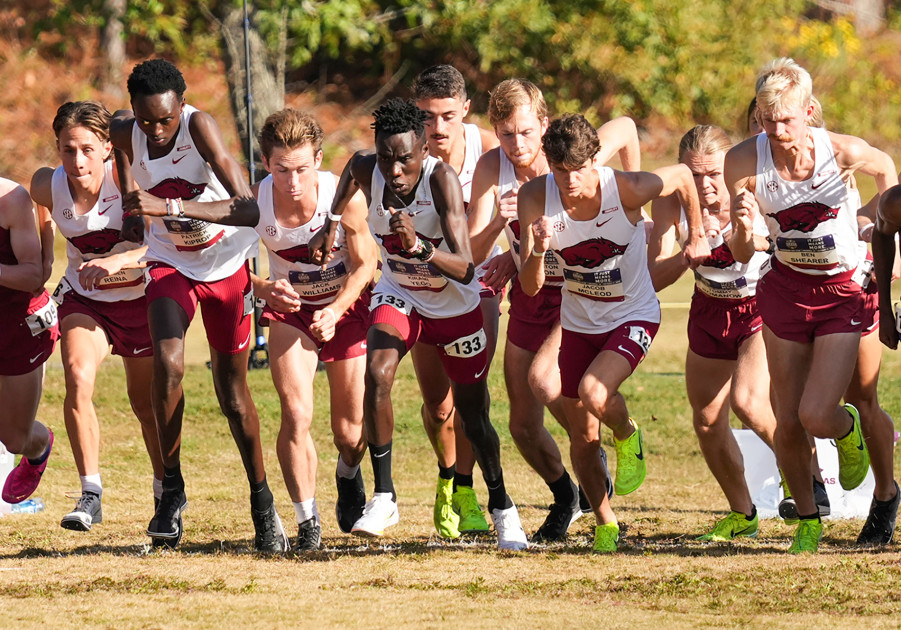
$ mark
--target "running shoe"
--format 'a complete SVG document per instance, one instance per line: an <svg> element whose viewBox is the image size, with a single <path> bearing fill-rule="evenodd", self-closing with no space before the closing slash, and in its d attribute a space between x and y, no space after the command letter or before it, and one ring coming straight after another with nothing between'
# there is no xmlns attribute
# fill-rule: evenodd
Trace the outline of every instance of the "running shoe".
<svg viewBox="0 0 901 630"><path fill-rule="evenodd" d="M77 502L74 510L63 517L60 524L62 528L77 531L91 531L92 525L102 522L101 496L92 492L83 492Z"/></svg>
<svg viewBox="0 0 901 630"><path fill-rule="evenodd" d="M437 485L434 505L433 510L433 521L438 533L442 538L451 539L459 538L461 534L459 529L460 517L454 510L452 505L453 495L453 479L443 479L439 477Z"/></svg>
<svg viewBox="0 0 901 630"><path fill-rule="evenodd" d="M531 541L534 543L562 541L565 537L570 526L582 516L582 510L579 500L578 488L571 482L573 499L568 505L555 502L550 505L549 512L543 524L533 535Z"/></svg>
<svg viewBox="0 0 901 630"><path fill-rule="evenodd" d="M617 468L614 488L616 495L627 495L638 489L642 484L646 475L646 465L643 444L642 431L631 417L629 421L635 431L627 438L621 441L614 438L614 443L617 455Z"/></svg>
<svg viewBox="0 0 901 630"><path fill-rule="evenodd" d="M164 545L175 549L183 535L183 529L182 514L188 504L184 490L164 490L159 502L154 516L151 520L146 532L153 540L153 545L156 547Z"/></svg>
<svg viewBox="0 0 901 630"><path fill-rule="evenodd" d="M819 519L801 519L795 532L793 541L789 549L789 553L796 554L805 553L816 553L818 549L818 545L822 535L822 524Z"/></svg>
<svg viewBox="0 0 901 630"><path fill-rule="evenodd" d="M345 533L350 533L354 524L362 515L366 500L364 483L361 470L358 468L356 476L352 479L343 478L336 475L337 494L336 509L336 517L340 530Z"/></svg>
<svg viewBox="0 0 901 630"><path fill-rule="evenodd" d="M473 488L465 486L458 486L452 497L452 506L455 512L459 514L460 520L458 529L461 533L472 534L484 533L489 531L489 526L482 511Z"/></svg>
<svg viewBox="0 0 901 630"><path fill-rule="evenodd" d="M365 537L382 537L386 528L399 523L399 517L397 505L391 493L375 493L370 501L366 503L362 515L353 526L351 533Z"/></svg>
<svg viewBox="0 0 901 630"><path fill-rule="evenodd" d="M852 490L858 487L866 477L869 466L869 457L867 448L862 435L859 414L856 408L850 404L845 404L844 408L852 416L853 422L851 432L846 436L835 441L838 450L839 470L839 482L843 489Z"/></svg>
<svg viewBox="0 0 901 630"><path fill-rule="evenodd" d="M35 465L31 463L27 457L22 456L17 466L7 476L2 492L2 498L6 503L13 504L20 503L32 495L39 485L43 473L47 466L54 439L54 433L48 427L49 443L45 451L46 456L41 464Z"/></svg>
<svg viewBox="0 0 901 630"><path fill-rule="evenodd" d="M491 511L491 515L498 537L498 548L501 550L507 550L518 551L527 549L530 546L520 520L516 506L512 505L509 509L496 509Z"/></svg>
<svg viewBox="0 0 901 630"><path fill-rule="evenodd" d="M858 545L886 545L892 543L898 509L901 502L901 490L895 481L895 495L892 500L883 502L873 498L867 519L857 540Z"/></svg>
<svg viewBox="0 0 901 630"><path fill-rule="evenodd" d="M618 545L620 530L617 522L613 522L595 526L595 536L592 551L595 553L615 553L618 549Z"/></svg>
<svg viewBox="0 0 901 630"><path fill-rule="evenodd" d="M752 519L748 519L745 515L739 512L731 511L729 515L718 521L710 532L696 538L698 541L721 542L727 542L739 537L747 537L754 538L758 535L759 519L756 513Z"/></svg>
<svg viewBox="0 0 901 630"><path fill-rule="evenodd" d="M791 494L786 481L780 470L780 485L783 491L783 497L778 506L778 511L779 515L787 525L793 525L798 523L798 513L796 504ZM821 518L831 514L831 508L829 499L825 484L814 478L812 485L815 503L817 507L818 513Z"/></svg>
<svg viewBox="0 0 901 630"><path fill-rule="evenodd" d="M267 509L260 511L251 508L251 514L255 530L254 551L262 553L284 553L290 549L290 542L273 502Z"/></svg>
<svg viewBox="0 0 901 630"><path fill-rule="evenodd" d="M298 533L294 549L295 552L305 552L316 551L320 549L321 541L321 525L317 523L315 518L311 518L298 524Z"/></svg>
<svg viewBox="0 0 901 630"><path fill-rule="evenodd" d="M820 518L831 515L831 508L829 499L825 484L813 477L813 487L814 499Z"/></svg>
<svg viewBox="0 0 901 630"><path fill-rule="evenodd" d="M606 483L608 499L612 499L614 495L614 482L609 470L608 459L606 451L602 446L600 449L600 455L603 467L606 474ZM586 498L585 504L588 504L588 509L585 510L583 505L583 511L591 511L591 507Z"/></svg>

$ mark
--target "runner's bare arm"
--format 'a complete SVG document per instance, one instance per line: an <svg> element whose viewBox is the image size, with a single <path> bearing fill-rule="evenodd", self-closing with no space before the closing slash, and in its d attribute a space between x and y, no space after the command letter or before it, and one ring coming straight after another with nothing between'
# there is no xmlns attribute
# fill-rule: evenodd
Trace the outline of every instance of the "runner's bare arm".
<svg viewBox="0 0 901 630"><path fill-rule="evenodd" d="M32 200L27 190L20 185L4 186L8 182L0 182L7 191L0 196L0 226L9 229L12 250L18 264L0 264L0 286L27 292L37 292L43 288L43 271L41 242L36 227L36 217Z"/></svg>
<svg viewBox="0 0 901 630"><path fill-rule="evenodd" d="M728 151L725 158L724 179L730 193L730 212L733 229L728 245L735 259L744 264L750 260L756 249L753 228L755 218L759 211L754 193L756 182L756 138L753 137L737 145Z"/></svg>
<svg viewBox="0 0 901 630"><path fill-rule="evenodd" d="M544 214L545 204L545 188L546 176L540 176L528 182L521 187L518 203L518 215L520 223L520 246L521 266L519 281L525 293L530 296L536 295L544 285L545 275L544 252L548 249L550 233L545 223L548 221ZM540 244L536 236L536 232L541 239Z"/></svg>
<svg viewBox="0 0 901 630"><path fill-rule="evenodd" d="M647 249L648 264L655 291L659 291L675 282L681 277L689 266L681 251L672 253L676 242L677 225L679 221L681 207L674 195L659 197L652 202L651 210L653 219L653 225Z"/></svg>
<svg viewBox="0 0 901 630"><path fill-rule="evenodd" d="M475 274L469 237L469 231L463 203L462 189L457 176L452 167L440 161L433 170L429 183L439 216L443 235L450 251L435 249L434 257L429 261L437 270L447 277L463 284L469 283Z"/></svg>
<svg viewBox="0 0 901 630"><path fill-rule="evenodd" d="M640 144L636 125L631 118L624 116L609 121L598 129L598 136L601 146L598 155L598 164L605 164L618 153L623 171L640 171Z"/></svg>
<svg viewBox="0 0 901 630"><path fill-rule="evenodd" d="M901 230L901 186L896 185L888 189L881 195L877 211L876 227L872 233L872 245L874 260L874 267L877 278L891 278L892 270L896 253L895 237ZM895 327L895 318L892 308L891 281L877 281L879 296L880 322L880 341L892 350L898 347L898 333Z"/></svg>
<svg viewBox="0 0 901 630"><path fill-rule="evenodd" d="M272 310L283 313L297 312L301 306L300 297L287 279L282 278L274 281L263 278L251 272L251 279L254 295L263 300Z"/></svg>
<svg viewBox="0 0 901 630"><path fill-rule="evenodd" d="M345 166L339 179L329 213L340 216L347 205L361 187L368 199L368 191L370 190L372 170L375 165L375 155L370 151L359 151L351 157ZM334 242L337 226L337 222L327 217L322 227L309 242L311 261L315 264L325 265Z"/></svg>
<svg viewBox="0 0 901 630"><path fill-rule="evenodd" d="M862 139L852 136L828 133L835 149L836 161L841 171L859 172L874 177L880 194L899 183L898 175L892 158L882 151L870 145Z"/></svg>
<svg viewBox="0 0 901 630"><path fill-rule="evenodd" d="M505 217L501 212L495 213L495 204L500 161L499 156L500 149L495 149L482 155L477 164L473 177L468 220L469 231L474 262L479 265L489 256L497 241L511 217Z"/></svg>
<svg viewBox="0 0 901 630"><path fill-rule="evenodd" d="M130 165L133 161L133 152L131 138L132 131L135 120L132 110L118 110L114 114L110 123L110 139L114 147L124 152Z"/></svg>

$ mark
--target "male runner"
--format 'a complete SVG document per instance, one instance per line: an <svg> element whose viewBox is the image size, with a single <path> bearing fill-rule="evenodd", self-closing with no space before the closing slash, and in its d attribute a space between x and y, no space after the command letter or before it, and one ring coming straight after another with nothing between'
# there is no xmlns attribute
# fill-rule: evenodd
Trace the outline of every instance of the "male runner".
<svg viewBox="0 0 901 630"><path fill-rule="evenodd" d="M858 411L851 404L838 405L850 381L860 340L863 302L862 286L867 275L865 249L859 242L856 211L849 202L848 179L855 171L874 176L880 194L898 181L891 158L860 139L810 127L812 83L809 74L791 59L776 59L763 70L756 89L758 118L765 132L738 145L726 153L725 181L730 190L733 231L730 248L737 261L748 262L755 251L752 225L758 213L765 218L775 250L770 270L764 272L758 284L757 298L762 318L776 420L775 444L778 462L797 506L799 521L790 553L816 552L823 531L810 482L810 449L807 434L836 440L840 465L839 482L845 490L857 487L865 478L870 460L861 431Z"/></svg>
<svg viewBox="0 0 901 630"><path fill-rule="evenodd" d="M374 112L376 154L356 153L341 176L332 211L313 252L316 262L323 262L334 241L334 231L342 210L359 186L368 197L370 227L382 249L382 276L373 293L372 326L369 331L364 416L375 479L375 493L352 530L360 535L381 536L386 527L398 522L396 496L391 475L393 416L391 395L396 369L403 356L418 344L421 351L412 355L419 376L423 362L440 363L451 384L455 405L481 468L489 493L488 507L494 521L500 549L522 549L528 546L516 508L505 489L500 460L499 439L488 418L489 398L485 377L487 369L486 338L482 321L460 185L451 167L428 155L424 123L426 114L411 102L393 98ZM424 399L435 400L436 383L418 376Z"/></svg>
<svg viewBox="0 0 901 630"><path fill-rule="evenodd" d="M617 455L616 494L628 494L640 488L646 473L641 431L628 414L619 386L628 378L646 354L659 326L660 310L649 274L646 256L646 234L641 207L658 196L676 193L686 210L692 242L698 244L697 250L706 255L700 234L700 207L690 171L682 164L647 172L619 172L594 162L600 148L596 131L582 115L568 114L550 124L541 141L551 172L525 183L518 193L519 222L531 228L521 231L521 284L526 295L537 296L547 280L546 252L554 252L564 284L560 313L563 330L559 358L563 409L570 435L572 464L597 519L594 547L595 552L616 552L620 531L609 501L606 486L607 476L600 457L600 422L612 428Z"/></svg>
<svg viewBox="0 0 901 630"><path fill-rule="evenodd" d="M235 226L256 226L260 212L239 166L227 150L214 119L184 102L185 81L175 65L157 58L137 65L127 81L133 111L118 111L111 128L111 141L130 161L134 178L141 190L124 195L123 208L133 218L123 225L123 232L137 241L144 225L135 219L147 217L146 241L149 280L146 289L149 322L154 349L153 404L165 471L162 497L146 533L156 542L176 546L183 532L181 515L187 504L180 466L180 444L183 410L184 337L199 303L209 343L216 396L237 444L250 485L252 517L256 532L253 546L257 551L284 552L289 545L267 484L260 441L258 416L246 382L253 302L247 259L258 241L255 231Z"/></svg>
<svg viewBox="0 0 901 630"><path fill-rule="evenodd" d="M560 404L560 381L557 359L560 341L559 311L562 280L556 258L547 257L547 284L537 296L530 297L523 292L518 278L514 277L510 297L510 313L504 357L504 374L510 406L510 432L521 454L549 487L554 498L547 518L532 538L532 542L561 540L572 523L582 514L578 490L566 471L556 444L544 425L544 405L566 427ZM548 126L547 107L541 91L533 83L520 79L507 79L492 89L488 113L500 146L487 152L479 161L473 180L473 194L469 215L470 235L474 259L478 261L490 256L502 232L507 237L514 263L520 265L520 224L516 217L518 188L524 183L548 172L548 164L541 147L541 139ZM602 164L618 152L626 171L640 168L639 141L634 121L624 117L607 122L598 131L601 147L597 161Z"/></svg>

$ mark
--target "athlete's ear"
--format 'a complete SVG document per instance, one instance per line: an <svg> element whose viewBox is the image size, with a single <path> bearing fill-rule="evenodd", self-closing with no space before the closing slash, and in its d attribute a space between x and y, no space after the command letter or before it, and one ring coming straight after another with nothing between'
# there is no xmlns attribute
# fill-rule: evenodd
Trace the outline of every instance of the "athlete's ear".
<svg viewBox="0 0 901 630"><path fill-rule="evenodd" d="M544 116L541 122L541 135L543 136L544 134L547 130L549 126L549 118L546 116Z"/></svg>
<svg viewBox="0 0 901 630"><path fill-rule="evenodd" d="M112 152L112 142L108 139L103 142L103 162L107 161L110 157Z"/></svg>
<svg viewBox="0 0 901 630"><path fill-rule="evenodd" d="M266 171L271 173L271 169L269 163L268 157L263 153L261 153L261 157L263 165Z"/></svg>
<svg viewBox="0 0 901 630"><path fill-rule="evenodd" d="M314 158L314 167L318 170L322 163L323 157L323 152L321 148L316 154Z"/></svg>
<svg viewBox="0 0 901 630"><path fill-rule="evenodd" d="M462 110L463 112L463 118L464 118L468 115L471 105L471 99L466 99L463 104Z"/></svg>

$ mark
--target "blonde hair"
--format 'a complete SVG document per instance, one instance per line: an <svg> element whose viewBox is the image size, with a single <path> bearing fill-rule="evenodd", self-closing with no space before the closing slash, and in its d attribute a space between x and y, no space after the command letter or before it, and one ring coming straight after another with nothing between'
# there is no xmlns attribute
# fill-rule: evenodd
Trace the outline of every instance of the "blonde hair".
<svg viewBox="0 0 901 630"><path fill-rule="evenodd" d="M321 149L324 135L321 127L317 120L309 114L293 108L286 108L271 115L267 118L260 132L259 140L262 153L268 160L274 147L281 147L289 150L301 147L307 144L312 146L314 157Z"/></svg>
<svg viewBox="0 0 901 630"><path fill-rule="evenodd" d="M809 126L814 127L825 128L826 124L824 118L822 105L815 96L811 96L810 103L813 107L813 109L807 120Z"/></svg>
<svg viewBox="0 0 901 630"><path fill-rule="evenodd" d="M547 106L542 93L536 85L524 79L513 78L502 81L491 91L488 110L489 122L495 126L509 119L518 107L527 105L540 121L547 117Z"/></svg>
<svg viewBox="0 0 901 630"><path fill-rule="evenodd" d="M761 70L756 83L756 97L758 110L764 114L783 113L792 105L796 105L806 108L812 96L812 81L809 73L792 59L783 57L770 62Z"/></svg>
<svg viewBox="0 0 901 630"><path fill-rule="evenodd" d="M710 155L721 151L725 153L732 147L732 142L724 130L719 127L711 125L697 125L684 135L679 143L679 162L683 161L684 155L690 152L702 155Z"/></svg>

